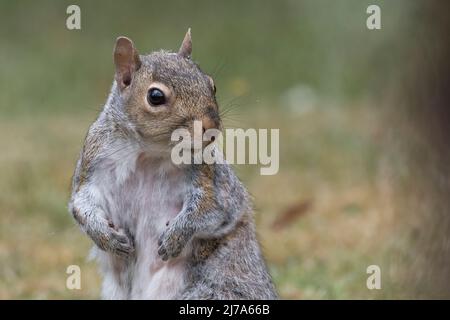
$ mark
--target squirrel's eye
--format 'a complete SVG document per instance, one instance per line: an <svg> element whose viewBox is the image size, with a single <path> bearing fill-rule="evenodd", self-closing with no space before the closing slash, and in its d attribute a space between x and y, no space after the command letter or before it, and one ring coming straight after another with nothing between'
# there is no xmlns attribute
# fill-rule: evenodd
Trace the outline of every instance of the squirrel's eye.
<svg viewBox="0 0 450 320"><path fill-rule="evenodd" d="M213 85L213 90L215 94L217 90L216 85Z"/></svg>
<svg viewBox="0 0 450 320"><path fill-rule="evenodd" d="M165 95L164 94L161 90L156 88L153 88L148 91L147 99L149 103L150 104L156 106L164 104L166 101Z"/></svg>

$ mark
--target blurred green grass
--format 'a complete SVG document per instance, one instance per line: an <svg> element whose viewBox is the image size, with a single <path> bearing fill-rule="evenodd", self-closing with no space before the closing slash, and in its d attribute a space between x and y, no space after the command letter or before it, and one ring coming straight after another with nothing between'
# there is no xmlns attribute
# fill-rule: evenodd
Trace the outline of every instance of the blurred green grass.
<svg viewBox="0 0 450 320"><path fill-rule="evenodd" d="M280 172L274 176L260 176L256 166L237 166L236 170L255 198L256 216L260 238L277 287L282 297L295 299L326 298L396 298L404 296L396 287L398 272L391 262L390 238L391 209L389 185L382 171L383 155L379 140L383 118L374 100L380 94L394 64L401 55L399 39L413 21L415 4L407 1L307 1L249 2L173 1L169 2L141 1L113 3L105 1L78 1L82 11L82 31L70 31L65 28L66 8L71 1L21 1L0 1L0 89L0 173L0 298L98 298L100 281L95 266L86 260L90 242L78 229L66 209L72 172L85 132L106 99L113 75L112 48L116 36L127 35L133 39L141 53L162 48L176 50L187 28L192 27L195 60L216 79L221 106L234 108L224 122L230 126L265 128L280 128ZM288 206L310 200L313 206L300 218L281 230L274 230L272 224ZM387 271L382 290L377 292L367 290L365 269L369 264L377 264ZM366 7L375 2L383 8L383 30L370 33L365 27ZM67 265L78 264L82 269L82 291L65 289Z"/></svg>
<svg viewBox="0 0 450 320"><path fill-rule="evenodd" d="M73 31L65 29L66 9L70 1L40 1L20 0L16 2L0 1L0 40L2 38L0 86L4 93L0 97L1 115L40 113L47 112L79 113L102 105L112 78L112 49L115 38L122 34L132 38L142 53L162 48L176 50L187 28L193 27L194 59L199 62L203 69L215 76L220 97L229 98L237 94L249 96L250 101L265 100L275 103L286 90L299 83L305 83L332 100L360 97L368 93L375 94L380 79L390 67L388 63L400 54L396 50L399 34L410 27L413 5L406 1L360 1L356 0L336 1L280 1L272 2L250 1L229 1L225 2L197 1L193 4L182 1L136 1L111 4L107 1L77 1L81 8L82 29ZM383 8L383 29L379 32L371 32L365 27L366 7L373 3L379 3Z"/></svg>

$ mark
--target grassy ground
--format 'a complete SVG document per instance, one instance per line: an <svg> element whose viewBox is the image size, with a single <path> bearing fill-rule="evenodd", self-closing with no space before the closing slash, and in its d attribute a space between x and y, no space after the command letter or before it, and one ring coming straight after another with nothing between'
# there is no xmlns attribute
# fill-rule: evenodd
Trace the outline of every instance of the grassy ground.
<svg viewBox="0 0 450 320"><path fill-rule="evenodd" d="M241 122L253 127L273 127L281 129L281 161L279 174L272 176L260 176L258 166L237 166L236 170L254 196L259 236L273 276L282 297L295 299L304 298L377 298L381 293L366 289L366 267L372 263L384 267L384 250L388 244L383 232L388 232L391 217L389 203L381 201L389 191L380 170L380 156L377 141L377 118L371 108L344 108L338 112L331 108L321 107L302 115L279 116L268 108L252 117L241 116ZM0 298L98 298L100 280L94 265L86 260L90 242L75 225L66 209L70 178L85 130L95 114L91 113L84 116L52 116L15 119L1 122L0 142L8 151L0 156L2 175L0 182ZM80 264L82 271L82 290L68 290L65 286L67 265ZM274 222L282 218L286 209L301 202L309 202L309 208L278 228L274 227ZM384 279L381 297L393 297L389 281Z"/></svg>

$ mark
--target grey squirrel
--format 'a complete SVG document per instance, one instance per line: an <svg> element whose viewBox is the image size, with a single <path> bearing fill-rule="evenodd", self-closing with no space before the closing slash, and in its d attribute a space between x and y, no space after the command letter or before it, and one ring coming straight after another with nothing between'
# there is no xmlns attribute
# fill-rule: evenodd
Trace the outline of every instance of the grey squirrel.
<svg viewBox="0 0 450 320"><path fill-rule="evenodd" d="M82 229L94 241L93 256L98 260L103 275L102 298L107 299L276 299L277 295L256 238L251 204L248 193L228 164L210 164L174 165L169 153L174 144L171 140L171 132L178 128L192 129L193 120L201 121L203 130L213 128L220 129L222 125L215 95L214 80L202 71L191 59L192 43L189 29L177 53L161 51L139 56L132 41L125 37L118 37L114 50L115 80L103 110L89 129L73 177L69 210Z"/></svg>

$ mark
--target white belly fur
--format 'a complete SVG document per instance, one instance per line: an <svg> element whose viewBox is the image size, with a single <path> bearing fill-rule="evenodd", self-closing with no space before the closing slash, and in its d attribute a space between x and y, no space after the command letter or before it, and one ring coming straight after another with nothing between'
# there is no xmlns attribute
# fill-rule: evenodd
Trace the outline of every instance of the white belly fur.
<svg viewBox="0 0 450 320"><path fill-rule="evenodd" d="M104 278L102 293L102 299L171 299L185 286L183 282L185 259L183 255L164 263L157 253L159 237L166 227L166 223L175 217L182 208L184 195L187 187L183 182L180 171L171 164L170 159L164 161L151 159L137 149L131 153L129 149L118 153L100 169L94 174L97 197L100 201L109 219L118 227L128 230L134 237L135 244L136 264L131 264L98 249L94 248L93 255L99 262Z"/></svg>

